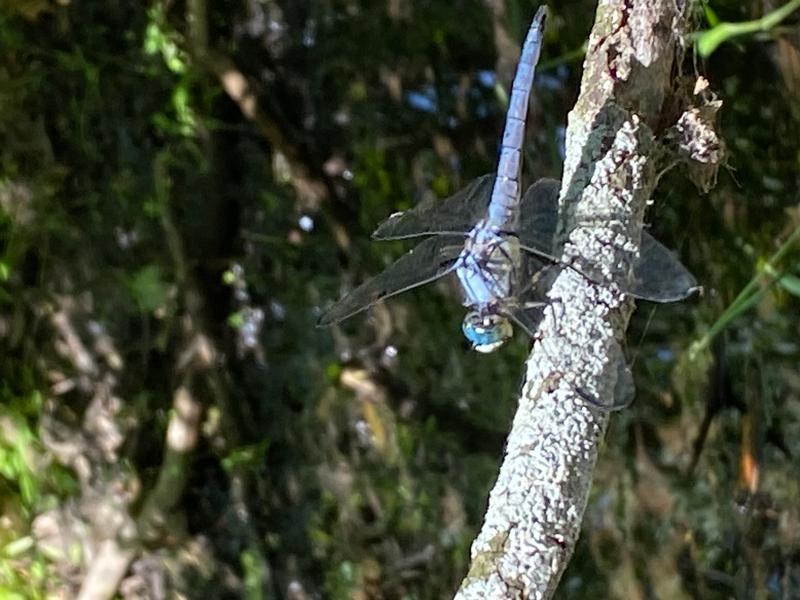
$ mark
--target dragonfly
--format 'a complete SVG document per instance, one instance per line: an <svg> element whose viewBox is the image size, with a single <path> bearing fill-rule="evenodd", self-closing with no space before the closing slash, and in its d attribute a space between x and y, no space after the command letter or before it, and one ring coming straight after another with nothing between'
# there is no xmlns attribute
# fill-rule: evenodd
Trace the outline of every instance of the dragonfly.
<svg viewBox="0 0 800 600"><path fill-rule="evenodd" d="M378 226L372 235L375 240L398 240L422 237L426 238L383 271L351 291L322 314L318 323L323 326L340 322L387 298L455 273L468 311L462 323L462 332L477 352L493 352L513 336L513 322L532 337L541 317L544 303L533 299L535 277L531 276L560 255L556 237L560 181L542 178L521 194L522 150L529 99L541 48L547 8L540 6L527 33L512 86L499 155L496 173L480 176L448 199L424 201L410 210L392 215ZM633 265L631 281L625 291L637 298L658 302L671 302L684 299L697 289L697 281L668 249L644 231L639 260Z"/></svg>

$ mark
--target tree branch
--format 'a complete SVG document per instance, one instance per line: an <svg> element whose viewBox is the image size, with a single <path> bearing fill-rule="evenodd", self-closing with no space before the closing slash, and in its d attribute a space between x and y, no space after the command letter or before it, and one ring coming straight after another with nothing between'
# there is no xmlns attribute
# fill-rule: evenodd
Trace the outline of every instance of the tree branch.
<svg viewBox="0 0 800 600"><path fill-rule="evenodd" d="M656 184L657 175L653 160L654 133L669 86L676 46L685 24L684 14L690 0L600 0L589 43L579 99L569 116L566 156L560 201L566 238L562 260L579 264L598 284L570 269L562 269L548 294L551 299L527 363L527 373L499 477L491 493L484 524L472 547L472 565L458 592L457 598L550 598L571 557L579 532L601 440L608 424L609 414L586 401L590 397L606 405L617 395L626 369L621 344L634 305L622 291L631 264L638 253L645 207Z"/></svg>

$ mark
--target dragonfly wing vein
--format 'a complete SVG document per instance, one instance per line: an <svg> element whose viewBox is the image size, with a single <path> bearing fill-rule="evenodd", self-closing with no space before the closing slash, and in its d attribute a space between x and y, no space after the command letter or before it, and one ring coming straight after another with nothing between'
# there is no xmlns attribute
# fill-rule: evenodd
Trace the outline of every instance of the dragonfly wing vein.
<svg viewBox="0 0 800 600"><path fill-rule="evenodd" d="M476 179L454 195L442 200L431 200L423 202L408 211L394 214L380 224L372 235L373 239L383 240L412 238L424 235L445 235L469 232L484 214L489 201L495 175L487 174Z"/></svg>
<svg viewBox="0 0 800 600"><path fill-rule="evenodd" d="M463 236L440 236L423 241L379 274L360 285L338 301L319 318L318 325L325 326L338 322L366 309L381 300L436 280L454 270L458 256L463 248Z"/></svg>
<svg viewBox="0 0 800 600"><path fill-rule="evenodd" d="M554 255L555 234L558 221L558 199L561 183L556 179L542 178L529 187L521 201L521 215L519 236L521 245L529 252L543 256L549 259Z"/></svg>
<svg viewBox="0 0 800 600"><path fill-rule="evenodd" d="M638 299L662 303L675 302L686 298L699 289L696 279L692 275L673 253L645 231L642 235L640 257L634 265L632 279L626 291ZM558 220L558 197L560 189L560 182L553 179L540 179L528 189L522 201L521 212L520 245L523 250L542 259L558 263L558 250L555 237Z"/></svg>
<svg viewBox="0 0 800 600"><path fill-rule="evenodd" d="M698 290L698 283L694 277L670 250L664 246L645 231L642 235L640 258L634 266L629 292L636 298L661 303L674 302L682 300Z"/></svg>
<svg viewBox="0 0 800 600"><path fill-rule="evenodd" d="M531 338L535 338L535 333L543 317L545 304L542 303L536 306L531 306L524 308L518 307L507 311L507 315Z"/></svg>

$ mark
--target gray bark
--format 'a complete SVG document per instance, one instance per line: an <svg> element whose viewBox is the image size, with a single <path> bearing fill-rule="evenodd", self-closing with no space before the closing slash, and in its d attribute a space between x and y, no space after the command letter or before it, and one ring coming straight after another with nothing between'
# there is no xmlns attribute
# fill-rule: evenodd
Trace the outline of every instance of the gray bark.
<svg viewBox="0 0 800 600"><path fill-rule="evenodd" d="M634 304L621 292L639 248L645 207L656 185L653 126L658 122L670 80L676 48L685 24L685 12L691 0L600 0L589 42L579 98L569 117L566 156L560 200L567 236L562 260L580 264L582 273L592 273L591 281L572 270L563 268L549 291L550 301L527 363L527 372L499 476L491 493L484 524L472 547L470 569L457 594L456 598L551 598L569 560L578 537L600 443L610 415L587 402L587 395L609 405L625 367L621 344Z"/></svg>

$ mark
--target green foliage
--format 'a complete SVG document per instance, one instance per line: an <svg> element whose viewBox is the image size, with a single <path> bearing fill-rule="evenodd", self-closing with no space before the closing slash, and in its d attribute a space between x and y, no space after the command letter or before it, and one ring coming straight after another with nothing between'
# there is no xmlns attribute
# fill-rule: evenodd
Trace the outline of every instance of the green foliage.
<svg viewBox="0 0 800 600"><path fill-rule="evenodd" d="M788 275L779 275L777 281L778 284L785 290L791 294L795 296L800 297L800 277L795 276L790 274Z"/></svg>
<svg viewBox="0 0 800 600"><path fill-rule="evenodd" d="M776 282L782 287L791 293L796 289L793 284L797 278L792 275L781 275L777 270L780 263L791 250L800 237L800 226L798 226L780 247L771 258L758 268L759 271L742 290L735 299L708 329L701 339L693 342L688 354L689 361L693 361L699 353L706 350L715 337L728 326L732 321L752 308L763 298L772 284ZM768 279L765 285L761 285L762 273L766 275Z"/></svg>
<svg viewBox="0 0 800 600"><path fill-rule="evenodd" d="M263 463L268 449L268 440L264 440L259 443L233 449L228 454L221 462L221 466L228 471L241 466L254 468Z"/></svg>
<svg viewBox="0 0 800 600"><path fill-rule="evenodd" d="M722 44L736 37L772 30L790 15L800 7L800 0L790 0L785 4L760 18L752 21L732 23L728 22L720 22L713 10L708 5L704 6L707 19L712 29L696 34L696 42L699 53L702 57L708 57Z"/></svg>
<svg viewBox="0 0 800 600"><path fill-rule="evenodd" d="M176 75L181 75L187 72L188 66L188 58L181 46L183 39L167 25L164 8L161 4L155 4L147 10L148 23L144 31L143 50L146 55L160 55L168 69Z"/></svg>
<svg viewBox="0 0 800 600"><path fill-rule="evenodd" d="M0 597L6 598L45 599L50 567L44 555L36 546L35 541L29 530L31 520L39 512L74 493L76 489L74 478L70 472L53 463L46 455L31 424L43 407L41 395L35 390L25 397L13 396L9 388L0 392L0 504L3 508L3 521L0 527Z"/></svg>
<svg viewBox="0 0 800 600"><path fill-rule="evenodd" d="M0 478L0 487L3 491L2 500L7 501L7 494L16 498L23 513L26 517L32 516L36 510L42 508L44 500L49 500L52 494L68 494L74 490L74 479L69 473L47 459L32 423L42 411L42 395L38 390L34 390L23 396L15 396L12 390L6 388L0 392Z"/></svg>
<svg viewBox="0 0 800 600"><path fill-rule="evenodd" d="M470 542L479 527L515 406L529 341L519 336L492 357L469 352L461 336L458 291L445 283L410 292L328 331L314 327L321 308L407 250L407 243L371 243L367 235L386 216L429 197L449 195L494 165L508 81L491 80L497 63L496 26L505 26L510 39L521 39L533 9L530 2L508 2L503 20L495 24L482 0L450 3L290 2L207 5L208 56L193 55L191 5L163 3L16 3L0 15L0 353L0 501L10 526L0 530L0 597L43 598L62 587L84 550L76 543L59 556L32 533L32 520L45 511L89 504L70 467L60 466L44 432L54 421L75 440L97 440L104 431L84 429L93 401L108 391L122 406L104 425L121 435L119 447L81 450L95 480L134 473L133 513L158 478L175 389L189 385L205 409L188 481L167 536L142 550L145 568L158 568L171 592L189 597L285 597L287 582L298 582L309 597L449 598L468 569ZM724 101L721 119L733 172L721 174L719 188L700 199L681 173L668 173L647 216L656 236L678 252L704 285L705 296L679 306L641 307L629 330L639 396L631 409L615 416L598 472L583 537L559 593L564 597L744 597L796 567L796 547L781 526L796 521L798 397L796 198L800 114L790 72L767 40L756 36L745 51L726 39L763 30L780 37L794 1L756 21L730 25L762 5L717 1L705 10L710 29L697 41L708 62L700 67ZM525 176L532 178L561 172L560 137L576 93L594 2L578 2L567 13L554 4L526 147ZM736 516L745 420L762 426L752 449L763 475L744 512L765 530L755 531ZM213 351L208 370L192 372L189 348ZM434 107L424 111L408 104L408 92L425 93ZM226 85L238 76L250 86L238 99ZM68 320L74 340L53 325L54 313ZM77 365L81 348L98 371ZM745 572L751 581L720 584Z"/></svg>
<svg viewBox="0 0 800 600"><path fill-rule="evenodd" d="M168 290L167 285L163 278L163 274L157 265L147 265L134 272L127 283L131 296L139 310L144 313L148 313L153 312L164 306L168 298Z"/></svg>
<svg viewBox="0 0 800 600"><path fill-rule="evenodd" d="M263 583L268 577L265 567L260 563L259 558L252 552L246 551L242 553L241 560L242 569L244 573L244 592L243 597L247 600L261 600L266 597Z"/></svg>
<svg viewBox="0 0 800 600"><path fill-rule="evenodd" d="M358 566L349 561L345 561L333 567L327 574L325 587L331 598L336 600L350 598L354 597L363 584L361 571Z"/></svg>
<svg viewBox="0 0 800 600"><path fill-rule="evenodd" d="M15 484L19 492L21 502L24 507L31 508L35 506L39 499L40 493L36 468L31 455L32 446L36 439L33 433L29 430L20 414L11 413L3 415L3 424L4 434L0 449L0 475L9 483Z"/></svg>

